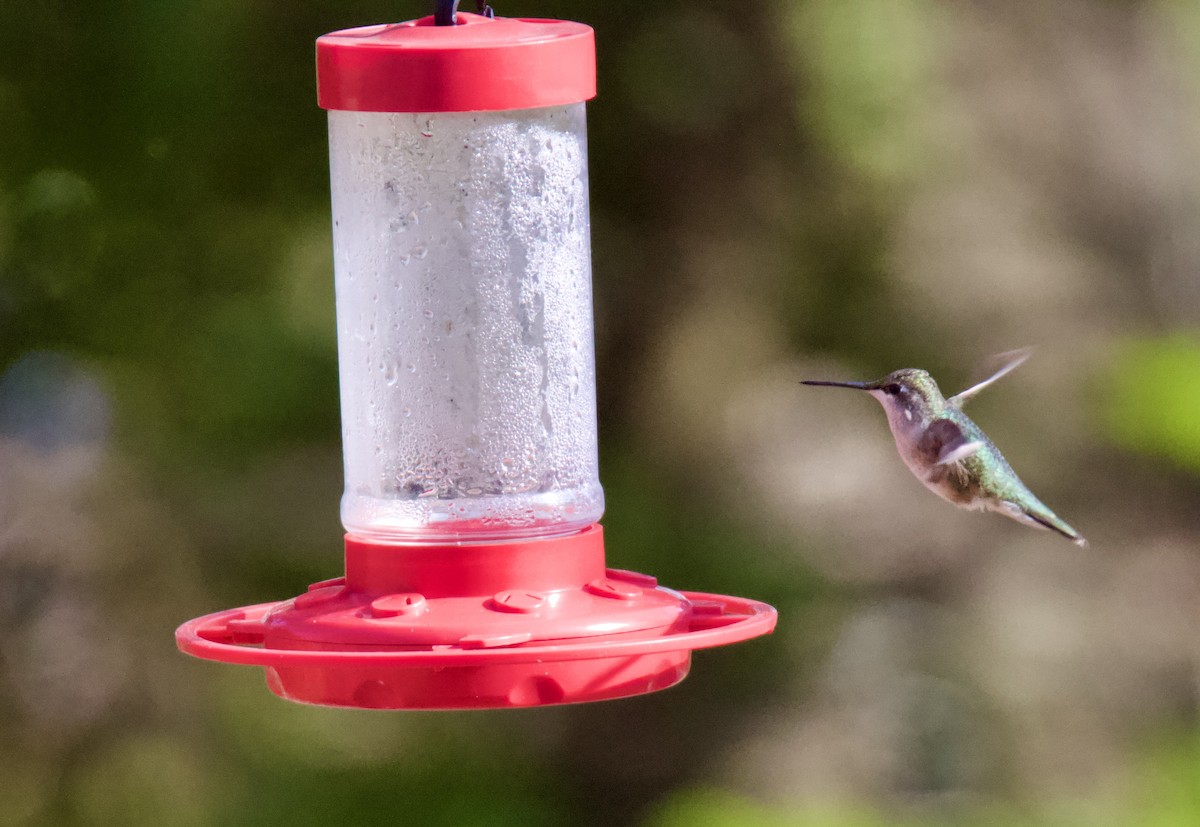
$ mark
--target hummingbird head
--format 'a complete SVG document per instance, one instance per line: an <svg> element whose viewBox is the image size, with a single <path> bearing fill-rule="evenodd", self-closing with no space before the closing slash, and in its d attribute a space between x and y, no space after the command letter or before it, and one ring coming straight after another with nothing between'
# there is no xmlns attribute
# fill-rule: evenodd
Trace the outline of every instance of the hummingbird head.
<svg viewBox="0 0 1200 827"><path fill-rule="evenodd" d="M880 379L869 382L845 382L806 380L802 384L853 388L867 391L881 403L887 414L890 425L894 433L904 433L918 430L926 425L932 417L941 412L945 401L933 377L926 370L907 368L892 372Z"/></svg>

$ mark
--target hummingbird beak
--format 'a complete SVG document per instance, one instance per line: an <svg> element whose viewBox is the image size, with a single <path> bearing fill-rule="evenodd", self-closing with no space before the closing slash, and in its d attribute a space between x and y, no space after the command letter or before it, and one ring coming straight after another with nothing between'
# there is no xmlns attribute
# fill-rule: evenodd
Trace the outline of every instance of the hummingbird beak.
<svg viewBox="0 0 1200 827"><path fill-rule="evenodd" d="M875 389L876 383L868 382L853 382L835 381L813 380L801 380L802 384L814 386L823 386L844 387L868 391Z"/></svg>

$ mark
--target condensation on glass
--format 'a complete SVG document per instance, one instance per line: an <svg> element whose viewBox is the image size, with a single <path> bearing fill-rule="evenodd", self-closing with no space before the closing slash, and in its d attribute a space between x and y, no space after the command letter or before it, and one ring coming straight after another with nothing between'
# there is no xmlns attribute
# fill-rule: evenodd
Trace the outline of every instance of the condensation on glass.
<svg viewBox="0 0 1200 827"><path fill-rule="evenodd" d="M383 539L438 542L547 536L575 531L600 519L604 497L598 478L585 117L584 103L527 110L430 114L329 111L329 121L335 270L345 471L342 521L350 533Z"/></svg>

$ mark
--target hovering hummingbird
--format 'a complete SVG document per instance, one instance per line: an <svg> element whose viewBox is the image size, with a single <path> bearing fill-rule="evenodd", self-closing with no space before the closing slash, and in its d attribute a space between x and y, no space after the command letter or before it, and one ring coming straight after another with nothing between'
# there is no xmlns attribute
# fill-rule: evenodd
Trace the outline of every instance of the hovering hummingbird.
<svg viewBox="0 0 1200 827"><path fill-rule="evenodd" d="M934 492L951 503L970 510L992 510L1031 526L1058 532L1082 547L1088 545L1084 537L1047 507L1021 481L992 441L962 410L964 403L1024 362L1031 352L1027 349L999 355L1004 365L987 379L947 399L929 373L920 369L901 369L873 382L845 382L806 380L802 384L853 388L867 391L883 405L900 455L913 474Z"/></svg>

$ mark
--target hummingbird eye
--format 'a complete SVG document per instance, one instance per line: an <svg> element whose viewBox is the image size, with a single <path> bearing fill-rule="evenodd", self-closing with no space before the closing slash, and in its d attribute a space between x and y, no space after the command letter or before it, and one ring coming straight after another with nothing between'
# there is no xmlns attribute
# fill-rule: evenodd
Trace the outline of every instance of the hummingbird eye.
<svg viewBox="0 0 1200 827"><path fill-rule="evenodd" d="M890 383L883 388L884 392L890 395L897 395L901 393L903 389L902 386L896 383Z"/></svg>

